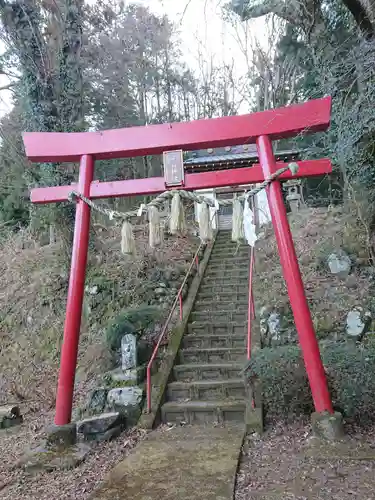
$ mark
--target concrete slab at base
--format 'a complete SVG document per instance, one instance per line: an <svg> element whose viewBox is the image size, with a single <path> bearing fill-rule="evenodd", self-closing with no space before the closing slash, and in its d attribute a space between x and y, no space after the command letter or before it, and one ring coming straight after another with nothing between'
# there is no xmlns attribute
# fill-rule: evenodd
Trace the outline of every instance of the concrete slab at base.
<svg viewBox="0 0 375 500"><path fill-rule="evenodd" d="M328 412L321 412L323 413L314 412L311 416L312 429L315 436L321 438L332 441L341 439L344 435L343 421L343 417L341 413L335 412L332 414Z"/></svg>
<svg viewBox="0 0 375 500"><path fill-rule="evenodd" d="M53 424L47 428L47 445L54 447L66 447L71 446L76 444L77 438L77 432L75 423L72 423L64 425L59 426Z"/></svg>
<svg viewBox="0 0 375 500"><path fill-rule="evenodd" d="M201 500L233 500L236 475L244 434L243 424L223 427L203 426L176 426L167 430L162 428L152 432L135 448L133 452L115 467L97 490L90 496L90 500Z"/></svg>
<svg viewBox="0 0 375 500"><path fill-rule="evenodd" d="M252 408L251 404L247 404L245 414L245 425L246 433L249 434L253 432L258 432L256 433L262 434L264 429L263 420L263 407Z"/></svg>

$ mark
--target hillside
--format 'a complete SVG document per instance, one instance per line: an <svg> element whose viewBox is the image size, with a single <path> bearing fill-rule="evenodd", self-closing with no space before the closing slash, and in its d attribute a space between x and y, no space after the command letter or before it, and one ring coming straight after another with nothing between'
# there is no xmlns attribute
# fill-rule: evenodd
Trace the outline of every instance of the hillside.
<svg viewBox="0 0 375 500"><path fill-rule="evenodd" d="M328 209L324 208L307 209L288 215L295 243L296 250L302 273L306 292L316 331L319 339L345 340L346 336L345 332L347 315L352 309L358 306L375 314L374 289L375 268L371 266L369 260L366 230L360 220L356 216L340 207ZM280 318L281 337L275 342L279 344L296 343L296 334L284 280L282 276L278 252L272 226L264 228L263 236L258 243L256 253L256 267L254 285L254 295L258 311L265 316L275 312ZM333 254L344 255L350 259L350 269L346 276L341 277L330 272L327 259Z"/></svg>
<svg viewBox="0 0 375 500"><path fill-rule="evenodd" d="M66 261L58 245L22 249L21 246L33 246L22 244L22 235L10 236L1 243L0 270L2 278L2 290L0 294L0 320L1 336L0 359L0 405L6 403L22 403L22 412L54 409L56 383L58 374L59 356L63 332L68 279ZM95 248L91 250L86 282L86 290L81 332L75 398L75 408L83 402L96 376L112 366L111 354L106 343L105 331L121 312L150 304L161 305L161 314L149 333L150 341L160 330L160 324L169 312L169 307L175 296L198 244L196 238L167 238L160 249L152 251L148 248L147 229L141 227L137 234L137 256L131 257L121 255L118 230L106 230L96 235ZM162 283L166 291L160 296L154 293Z"/></svg>

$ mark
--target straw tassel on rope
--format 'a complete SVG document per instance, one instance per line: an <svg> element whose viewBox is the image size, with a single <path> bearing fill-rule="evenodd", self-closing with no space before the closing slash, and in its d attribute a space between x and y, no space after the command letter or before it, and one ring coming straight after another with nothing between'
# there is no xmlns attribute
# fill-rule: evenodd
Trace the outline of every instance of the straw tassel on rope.
<svg viewBox="0 0 375 500"><path fill-rule="evenodd" d="M172 235L184 232L185 228L185 216L183 204L181 198L180 193L176 191L173 195L171 205L170 228L170 232Z"/></svg>
<svg viewBox="0 0 375 500"><path fill-rule="evenodd" d="M121 250L122 254L127 255L134 255L136 249L135 244L135 240L132 225L128 219L124 219L122 226L121 233Z"/></svg>
<svg viewBox="0 0 375 500"><path fill-rule="evenodd" d="M162 242L162 234L160 222L160 214L158 208L154 206L148 206L149 229L149 247L154 248L160 246Z"/></svg>
<svg viewBox="0 0 375 500"><path fill-rule="evenodd" d="M210 222L210 210L208 205L206 202L202 202L199 207L198 217L199 229L199 235L202 242L207 243L213 239L213 233L212 226Z"/></svg>
<svg viewBox="0 0 375 500"><path fill-rule="evenodd" d="M243 208L240 199L234 197L233 202L233 209L232 232L232 241L238 243L244 240L243 216Z"/></svg>

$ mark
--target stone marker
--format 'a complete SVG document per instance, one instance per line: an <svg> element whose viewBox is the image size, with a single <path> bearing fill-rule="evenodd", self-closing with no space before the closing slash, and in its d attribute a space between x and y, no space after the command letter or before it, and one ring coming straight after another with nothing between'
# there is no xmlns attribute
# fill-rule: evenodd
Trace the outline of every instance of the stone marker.
<svg viewBox="0 0 375 500"><path fill-rule="evenodd" d="M122 337L121 344L122 370L127 370L135 368L137 365L137 340L135 335L131 334L127 334Z"/></svg>
<svg viewBox="0 0 375 500"><path fill-rule="evenodd" d="M350 273L352 265L350 257L342 250L340 250L329 255L327 262L329 268L331 273L341 278L346 278Z"/></svg>
<svg viewBox="0 0 375 500"><path fill-rule="evenodd" d="M267 322L268 324L269 333L272 341L279 342L281 339L281 315L275 311L270 314L270 315Z"/></svg>

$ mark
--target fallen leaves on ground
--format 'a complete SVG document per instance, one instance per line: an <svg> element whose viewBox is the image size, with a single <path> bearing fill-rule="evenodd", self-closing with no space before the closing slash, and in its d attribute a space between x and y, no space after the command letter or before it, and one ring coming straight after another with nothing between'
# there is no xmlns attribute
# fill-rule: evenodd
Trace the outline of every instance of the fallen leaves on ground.
<svg viewBox="0 0 375 500"><path fill-rule="evenodd" d="M312 436L310 426L306 424L296 423L288 426L280 424L276 425L262 437L256 434L249 437L245 446L237 478L235 500L351 500L355 499L370 500L374 499L375 475L375 437L374 428L366 431L351 427L343 444L333 445L319 441L317 445ZM355 450L367 449L366 453L356 455ZM351 449L351 453L342 451Z"/></svg>
<svg viewBox="0 0 375 500"><path fill-rule="evenodd" d="M100 443L95 446L81 465L73 470L63 471L46 472L31 474L14 466L17 461L28 448L40 444L43 436L41 430L53 420L53 414L46 414L42 417L30 418L27 424L0 433L0 499L5 500L21 499L26 500L71 500L75 499L86 500L113 467L130 453L136 445L145 435L145 431L134 429L125 432L115 441L108 443Z"/></svg>

